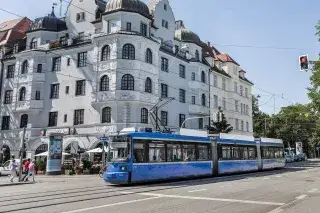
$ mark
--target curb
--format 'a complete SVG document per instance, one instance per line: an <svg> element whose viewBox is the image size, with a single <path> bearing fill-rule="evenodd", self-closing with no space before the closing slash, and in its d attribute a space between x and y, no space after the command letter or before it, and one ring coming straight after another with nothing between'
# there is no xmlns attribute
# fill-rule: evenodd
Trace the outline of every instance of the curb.
<svg viewBox="0 0 320 213"><path fill-rule="evenodd" d="M31 184L35 184L32 182L12 182L14 183L10 183L0 184L0 187L11 186L24 185Z"/></svg>

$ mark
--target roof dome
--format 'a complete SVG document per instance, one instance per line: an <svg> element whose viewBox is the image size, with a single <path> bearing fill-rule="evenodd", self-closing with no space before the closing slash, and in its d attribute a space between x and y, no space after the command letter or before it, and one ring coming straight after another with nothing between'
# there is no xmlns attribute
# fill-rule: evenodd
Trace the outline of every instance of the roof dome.
<svg viewBox="0 0 320 213"><path fill-rule="evenodd" d="M142 1L136 0L111 0L107 3L105 12L108 13L110 13L120 11L124 11L129 12L138 13L148 18L151 18L150 12L148 6L144 3Z"/></svg>
<svg viewBox="0 0 320 213"><path fill-rule="evenodd" d="M54 13L54 8L53 6L51 14L48 14L47 16L35 19L30 28L29 31L41 30L54 31L56 32L59 31L67 30L66 22L56 17Z"/></svg>
<svg viewBox="0 0 320 213"><path fill-rule="evenodd" d="M201 43L201 41L198 35L195 33L185 28L183 22L181 21L177 21L176 24L175 38L183 42L191 42L200 45Z"/></svg>

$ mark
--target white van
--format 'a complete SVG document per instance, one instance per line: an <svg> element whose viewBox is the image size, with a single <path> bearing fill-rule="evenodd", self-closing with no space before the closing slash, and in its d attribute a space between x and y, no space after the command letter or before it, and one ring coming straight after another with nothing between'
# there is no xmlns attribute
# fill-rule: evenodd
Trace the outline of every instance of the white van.
<svg viewBox="0 0 320 213"><path fill-rule="evenodd" d="M13 160L9 160L7 161L2 165L0 165L0 176L6 175L10 175L10 167L9 167L12 161ZM19 166L20 159L15 159L15 160ZM18 171L19 172L17 169L17 175L19 174Z"/></svg>

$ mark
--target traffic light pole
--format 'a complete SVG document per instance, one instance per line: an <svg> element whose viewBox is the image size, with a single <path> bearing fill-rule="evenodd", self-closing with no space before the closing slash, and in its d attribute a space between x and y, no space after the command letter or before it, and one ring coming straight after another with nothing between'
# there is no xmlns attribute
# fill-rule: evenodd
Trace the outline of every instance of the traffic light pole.
<svg viewBox="0 0 320 213"><path fill-rule="evenodd" d="M22 175L23 161L24 145L25 141L26 127L24 127L23 130L23 136L21 140L20 147L21 147L20 151L20 155L19 170L19 182L21 182Z"/></svg>

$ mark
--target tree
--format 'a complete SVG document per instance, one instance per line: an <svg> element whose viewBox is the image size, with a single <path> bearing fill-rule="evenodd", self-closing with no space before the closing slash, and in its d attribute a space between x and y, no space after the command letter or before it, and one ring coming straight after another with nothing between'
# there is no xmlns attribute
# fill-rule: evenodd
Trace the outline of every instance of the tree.
<svg viewBox="0 0 320 213"><path fill-rule="evenodd" d="M269 129L268 126L268 121L270 120L270 116L259 109L259 102L257 97L253 95L252 98L252 108L253 126L254 137L259 137L266 136Z"/></svg>
<svg viewBox="0 0 320 213"><path fill-rule="evenodd" d="M218 108L219 110L217 114L217 118L216 121L211 121L211 126L207 126L207 128L210 134L228 133L232 131L233 129L233 127L228 123L226 118L221 107Z"/></svg>

